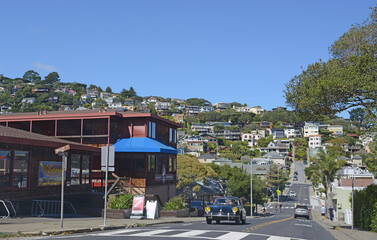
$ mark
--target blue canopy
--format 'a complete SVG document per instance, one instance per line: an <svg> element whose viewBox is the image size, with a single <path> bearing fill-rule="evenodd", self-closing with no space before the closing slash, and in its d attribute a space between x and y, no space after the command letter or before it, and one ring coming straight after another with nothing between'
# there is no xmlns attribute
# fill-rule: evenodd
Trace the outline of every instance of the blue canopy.
<svg viewBox="0 0 377 240"><path fill-rule="evenodd" d="M115 152L138 152L159 153L164 153L177 154L177 150L158 141L154 139L150 138L144 138L130 138L118 139L116 143L113 145L115 148Z"/></svg>

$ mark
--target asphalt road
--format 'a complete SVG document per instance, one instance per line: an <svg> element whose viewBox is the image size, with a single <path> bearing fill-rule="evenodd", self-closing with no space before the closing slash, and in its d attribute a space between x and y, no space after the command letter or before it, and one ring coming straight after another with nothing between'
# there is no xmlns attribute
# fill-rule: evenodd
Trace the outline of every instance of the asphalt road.
<svg viewBox="0 0 377 240"><path fill-rule="evenodd" d="M45 237L42 239L69 239L76 238L85 240L108 239L127 239L131 240L152 239L166 239L173 238L183 240L194 239L229 240L251 239L260 240L286 240L290 239L331 240L335 239L332 235L321 226L310 218L309 220L298 218L293 218L295 203L310 205L309 190L309 184L305 184L303 167L303 163L298 163L295 170L299 173L298 180L292 184L291 189L297 193L297 197L281 197L283 207L281 213L275 213L274 207L273 203L267 206L268 215L265 217L248 217L246 224L240 225L236 225L234 222L224 221L218 224L214 223L210 224L206 224L205 219L199 222L195 222L178 224L167 224L136 228L76 235L49 237Z"/></svg>

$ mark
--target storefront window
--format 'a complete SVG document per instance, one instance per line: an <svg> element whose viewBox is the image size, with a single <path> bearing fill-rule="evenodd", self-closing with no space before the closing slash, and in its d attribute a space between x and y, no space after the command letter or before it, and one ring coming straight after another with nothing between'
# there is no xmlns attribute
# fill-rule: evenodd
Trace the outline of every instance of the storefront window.
<svg viewBox="0 0 377 240"><path fill-rule="evenodd" d="M16 188L26 188L27 186L28 175L28 171L29 153L24 151L15 151L14 164L14 168L13 166L14 171L13 176L13 187Z"/></svg>
<svg viewBox="0 0 377 240"><path fill-rule="evenodd" d="M148 155L148 171L154 171L156 168L156 159L155 155Z"/></svg>
<svg viewBox="0 0 377 240"><path fill-rule="evenodd" d="M90 156L84 155L82 157L82 184L90 184L90 174L89 176L90 170Z"/></svg>
<svg viewBox="0 0 377 240"><path fill-rule="evenodd" d="M11 156L11 152L9 151L4 151L0 150L0 188L9 188L10 186L10 168Z"/></svg>
<svg viewBox="0 0 377 240"><path fill-rule="evenodd" d="M145 170L144 155L145 154L133 154L133 171L143 171Z"/></svg>
<svg viewBox="0 0 377 240"><path fill-rule="evenodd" d="M81 167L80 160L80 155L74 154L72 154L71 159L71 185L79 185L80 183L80 171Z"/></svg>

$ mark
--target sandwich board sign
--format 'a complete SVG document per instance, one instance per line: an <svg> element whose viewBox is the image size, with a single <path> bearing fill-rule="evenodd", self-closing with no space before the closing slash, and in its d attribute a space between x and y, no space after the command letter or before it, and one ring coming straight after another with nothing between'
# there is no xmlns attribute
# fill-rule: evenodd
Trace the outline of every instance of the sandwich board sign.
<svg viewBox="0 0 377 240"><path fill-rule="evenodd" d="M144 208L144 203L145 199L144 195L135 195L133 199L132 210L132 212L130 218L133 219L141 219L143 218Z"/></svg>
<svg viewBox="0 0 377 240"><path fill-rule="evenodd" d="M147 219L154 219L158 218L157 201L151 200L147 200L146 205L146 211Z"/></svg>

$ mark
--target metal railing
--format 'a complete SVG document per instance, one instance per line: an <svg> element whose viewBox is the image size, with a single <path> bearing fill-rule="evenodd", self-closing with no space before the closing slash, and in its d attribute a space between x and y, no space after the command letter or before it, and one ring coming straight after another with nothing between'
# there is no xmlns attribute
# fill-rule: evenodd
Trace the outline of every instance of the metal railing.
<svg viewBox="0 0 377 240"><path fill-rule="evenodd" d="M31 216L39 216L37 217L46 216L58 216L60 215L61 207L61 203L60 201L50 200L31 200ZM64 202L65 206L64 208L69 214L76 215L76 211L74 207L71 202L65 201Z"/></svg>
<svg viewBox="0 0 377 240"><path fill-rule="evenodd" d="M8 200L5 200L5 204L7 204L8 203L10 207L11 208L7 208L13 211L14 215L10 217L16 217L17 214L14 206L12 202Z"/></svg>
<svg viewBox="0 0 377 240"><path fill-rule="evenodd" d="M0 216L2 218L8 218L10 216L10 212L6 205L5 201L1 200L0 199L0 203L2 203L2 207L3 205L7 213L7 215Z"/></svg>

